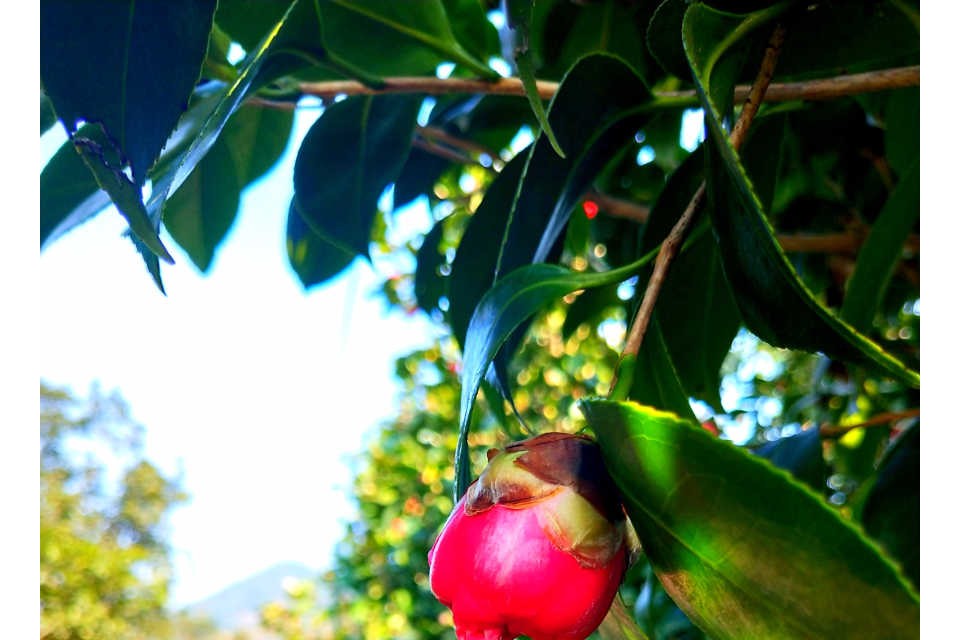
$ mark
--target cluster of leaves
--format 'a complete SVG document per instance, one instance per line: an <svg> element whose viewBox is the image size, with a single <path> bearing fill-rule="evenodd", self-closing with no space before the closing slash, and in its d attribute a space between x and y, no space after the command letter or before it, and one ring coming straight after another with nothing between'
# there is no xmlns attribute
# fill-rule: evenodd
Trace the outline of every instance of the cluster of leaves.
<svg viewBox="0 0 960 640"><path fill-rule="evenodd" d="M842 425L869 422L883 412L907 416L919 403L919 92L915 87L813 102L803 95L761 108L742 147L729 141L737 85L752 82L775 26L787 33L775 71L778 83L877 71L919 63L919 4L900 0L734 3L718 0L508 2L503 13L472 0L231 2L114 3L98 7L99 30L73 28L89 11L65 0L41 3L41 132L59 118L71 138L41 173L41 243L49 242L114 202L159 287L162 225L204 270L236 214L239 192L274 163L290 135L290 108L328 79L355 79L371 88L396 87L394 76L434 76L441 63L452 77L490 81L505 55L526 96L382 94L329 99L298 150L287 220L287 257L305 287L325 282L383 240L382 195L391 188L395 207L425 194L436 223L418 247L383 248L416 253L416 271L387 285L388 297L445 323L461 349L458 395L448 369L416 383L415 402L375 447L357 483L360 515L329 581L338 586L321 619L330 633L402 636L439 632L438 606L425 599L425 545L449 504L445 481L461 496L481 460L471 449L520 432L497 400L487 404L500 431L472 410L478 393L501 399L535 429L588 427L597 437L647 555L622 591L651 636L704 633L710 637L910 637L918 635L918 424L890 419L844 433ZM651 273L652 258L702 184L706 209L669 271L640 350L620 361L615 385L609 344L618 349ZM698 146L679 144L687 108L701 109L706 137ZM751 436L734 446L700 428L694 406L731 438L746 424ZM299 629L305 618L280 608L269 616L274 629ZM567 425L575 399L604 394L619 401L583 400L583 421ZM547 107L538 94L536 79L557 82ZM426 492L416 479L430 467L438 473ZM101 51L112 42L128 43L122 57ZM439 353L413 359L417 363L456 361ZM512 144L523 130L534 138L525 150Z"/></svg>
<svg viewBox="0 0 960 640"><path fill-rule="evenodd" d="M176 481L167 477L141 455L141 428L129 419L126 406L119 398L95 393L86 401L73 398L68 392L40 384L40 596L41 606L40 637L52 639L173 637L174 623L166 608L171 577L171 566L164 522L171 509L186 499Z"/></svg>

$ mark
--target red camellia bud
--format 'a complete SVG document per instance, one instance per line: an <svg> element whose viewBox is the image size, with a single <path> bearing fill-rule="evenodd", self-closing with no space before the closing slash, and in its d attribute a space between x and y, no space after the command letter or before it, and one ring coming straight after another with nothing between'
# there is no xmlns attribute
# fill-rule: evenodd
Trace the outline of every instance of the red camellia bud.
<svg viewBox="0 0 960 640"><path fill-rule="evenodd" d="M616 489L603 464L598 445L586 436L548 433L488 453L488 466L456 505L429 554L431 588L439 600L452 609L458 640L503 640L525 634L533 640L582 640L596 629L608 611L627 566L624 517Z"/></svg>

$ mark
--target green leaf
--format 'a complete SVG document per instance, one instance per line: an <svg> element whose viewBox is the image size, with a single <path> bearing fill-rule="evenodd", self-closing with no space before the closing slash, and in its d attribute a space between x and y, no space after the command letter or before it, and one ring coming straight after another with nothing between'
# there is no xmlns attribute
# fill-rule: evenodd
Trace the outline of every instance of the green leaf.
<svg viewBox="0 0 960 640"><path fill-rule="evenodd" d="M216 23L247 51L255 49L260 41L265 37L275 24L281 20L288 8L288 3L276 1L265 2L261 0L227 0L218 4L215 16Z"/></svg>
<svg viewBox="0 0 960 640"><path fill-rule="evenodd" d="M438 307L440 297L444 295L446 282L439 270L442 265L446 264L445 258L439 251L440 243L443 239L444 227L443 221L438 221L424 237L416 257L417 262L414 280L414 292L418 307L429 314Z"/></svg>
<svg viewBox="0 0 960 640"><path fill-rule="evenodd" d="M782 79L823 77L918 64L920 49L919 29L914 27L909 16L897 10L889 2L862 2L858 0L842 0L815 4L798 2L785 20L788 38L777 65L777 77ZM755 43L762 48L762 42ZM743 3L735 2L738 7Z"/></svg>
<svg viewBox="0 0 960 640"><path fill-rule="evenodd" d="M539 139L533 144L532 155L515 156L492 184L466 231L453 265L450 287L450 323L462 345L468 321L479 299L497 278L525 264L553 259L562 248L561 237L573 208L616 151L632 141L634 133L649 117L650 94L631 68L618 59L601 54L583 58L565 77L550 106L550 118L561 143L568 152L567 159L558 158L546 140ZM522 184L517 185L523 173Z"/></svg>
<svg viewBox="0 0 960 640"><path fill-rule="evenodd" d="M919 589L920 569L920 433L919 424L915 424L899 437L882 461L874 484L864 506L862 520L865 530L885 548L900 564L905 576L910 579L915 588Z"/></svg>
<svg viewBox="0 0 960 640"><path fill-rule="evenodd" d="M533 0L509 0L506 9L508 24L515 34L514 60L516 65L518 74L532 110L540 126L542 132L547 138L552 148L561 159L566 157L553 131L537 87L535 71L532 54L530 50L530 15L532 8Z"/></svg>
<svg viewBox="0 0 960 640"><path fill-rule="evenodd" d="M914 160L920 155L920 88L907 88L891 93L884 116L886 127L884 145L887 157L892 168L901 175L909 171Z"/></svg>
<svg viewBox="0 0 960 640"><path fill-rule="evenodd" d="M473 406L478 391L494 358L515 329L548 304L574 291L602 286L621 281L633 275L656 255L651 253L636 262L614 270L600 273L577 272L554 264L533 264L513 271L499 281L483 296L471 318L464 345L459 428L459 437L456 456L456 496L462 496L470 482L469 454L467 438Z"/></svg>
<svg viewBox="0 0 960 640"><path fill-rule="evenodd" d="M264 175L277 164L290 142L294 119L294 112L247 104L236 111L229 120L220 135L220 139L228 147L238 174L239 184L244 187L252 183Z"/></svg>
<svg viewBox="0 0 960 640"><path fill-rule="evenodd" d="M294 0L284 15L247 59L235 80L228 85L217 84L212 91L198 91L201 96L192 106L171 138L172 151L161 158L151 175L154 187L146 207L153 225L159 225L164 207L168 199L184 182L214 144L229 119L250 89L273 43L284 29L293 10L302 0ZM162 289L159 266L155 257L141 251L149 271Z"/></svg>
<svg viewBox="0 0 960 640"><path fill-rule="evenodd" d="M353 252L345 250L314 232L307 224L297 210L295 198L288 211L286 237L287 256L291 266L304 287L308 288L325 282L348 267L357 255Z"/></svg>
<svg viewBox="0 0 960 640"><path fill-rule="evenodd" d="M411 3L398 3L392 0L322 0L317 3L324 43L330 58L370 74L388 76L433 73L439 63L447 61L461 65L483 77L495 80L496 74L482 62L473 57L456 39L447 18L442 0L421 0Z"/></svg>
<svg viewBox="0 0 960 640"><path fill-rule="evenodd" d="M636 404L594 400L581 404L588 424L596 435L610 473L621 490L627 510L648 560L673 600L710 638L743 640L755 638L919 638L919 601L895 568L857 528L810 491L767 462L707 433L700 427L669 414Z"/></svg>
<svg viewBox="0 0 960 640"><path fill-rule="evenodd" d="M147 171L156 159L186 105L203 63L216 4L216 0L128 0L99 3L93 11L89 4L66 0L45 0L40 4L41 38L40 74L43 87L68 132L73 135L80 121L102 124L108 139L131 169L133 185L144 185Z"/></svg>
<svg viewBox="0 0 960 640"><path fill-rule="evenodd" d="M175 241L183 248L200 271L207 272L212 262L215 250L234 222L239 204L240 183L232 155L221 139L210 151L185 182L168 201L164 216L164 225Z"/></svg>
<svg viewBox="0 0 960 640"><path fill-rule="evenodd" d="M682 387L689 394L702 399L718 410L722 409L719 393L720 368L740 325L740 315L720 263L715 239L709 234L703 234L693 243L688 250L676 257L664 282L662 292L657 302L655 317L659 319L664 341ZM646 251L660 245L682 214L703 180L703 153L699 148L671 174L653 206L641 240L641 250ZM645 402L664 409L672 409L652 402Z"/></svg>
<svg viewBox="0 0 960 640"><path fill-rule="evenodd" d="M399 174L409 152L421 97L405 95L384 95L349 98L327 107L305 136L297 156L293 179L298 213L313 230L344 251L367 256L372 226L378 210L377 203L384 190Z"/></svg>
<svg viewBox="0 0 960 640"><path fill-rule="evenodd" d="M685 80L692 80L690 68L682 47L682 28L683 16L689 4L687 0L663 0L656 9L651 19L646 32L646 38L647 46L652 56L666 72Z"/></svg>
<svg viewBox="0 0 960 640"><path fill-rule="evenodd" d="M418 148L412 148L402 170L395 183L394 194L394 209L398 208L409 203L421 195L431 192L436 182L447 167L451 165L451 161Z"/></svg>
<svg viewBox="0 0 960 640"><path fill-rule="evenodd" d="M632 371L632 381L629 388L629 397L638 402L674 413L692 421L697 421L690 405L688 393L684 388L666 343L657 318L652 318Z"/></svg>
<svg viewBox="0 0 960 640"><path fill-rule="evenodd" d="M40 235L41 249L56 239L100 212L110 204L110 197L105 191L101 190L93 175L71 142L67 140L41 170L40 181ZM77 135L82 138L91 135L97 125L86 125L80 129Z"/></svg>
<svg viewBox="0 0 960 640"><path fill-rule="evenodd" d="M904 243L917 224L920 214L920 179L919 156L902 177L880 212L858 256L854 271L849 281L840 316L854 328L866 332L870 330L875 316L883 300L894 272L902 257Z"/></svg>
<svg viewBox="0 0 960 640"><path fill-rule="evenodd" d="M158 230L151 220L143 203L140 188L124 172L120 165L120 160L112 152L112 148L100 126L90 127L86 136L73 135L72 141L80 156L91 172L99 187L105 191L127 221L132 232L149 250L152 254L172 264L174 261L158 236Z"/></svg>
<svg viewBox="0 0 960 640"><path fill-rule="evenodd" d="M823 456L823 447L820 435L819 428L810 428L796 435L781 438L758 447L754 453L768 460L778 467L790 472L796 479L807 484L815 493L824 493L827 471Z"/></svg>
<svg viewBox="0 0 960 640"><path fill-rule="evenodd" d="M182 186L170 198L164 210L164 224L171 235L184 249L199 269L206 272L209 268L216 250L235 220L239 204L240 192L246 185L264 174L275 164L284 150L289 139L293 121L292 112L248 105L240 108L226 124L214 145Z"/></svg>
<svg viewBox="0 0 960 640"><path fill-rule="evenodd" d="M480 61L490 60L489 58L501 55L500 39L496 29L486 16L485 8L480 0L442 0L455 39L475 58Z"/></svg>
<svg viewBox="0 0 960 640"><path fill-rule="evenodd" d="M731 281L745 324L760 338L776 346L823 352L833 357L874 367L911 386L919 386L919 375L858 332L817 301L803 283L777 243L761 202L737 153L732 147L721 124L723 117L714 92L723 89L728 93L732 88L714 86L712 74L721 56L746 34L779 14L779 6L738 19L712 10L702 5L692 5L684 18L684 44L693 70L709 133L708 150L708 200L714 203L711 214L727 277Z"/></svg>
<svg viewBox="0 0 960 640"><path fill-rule="evenodd" d="M493 283L498 255L498 248L506 232L507 217L529 152L529 147L512 159L488 187L480 204L472 216L459 244L452 265L448 291L449 303L448 319L452 330L461 347L465 344L468 324L480 299Z"/></svg>

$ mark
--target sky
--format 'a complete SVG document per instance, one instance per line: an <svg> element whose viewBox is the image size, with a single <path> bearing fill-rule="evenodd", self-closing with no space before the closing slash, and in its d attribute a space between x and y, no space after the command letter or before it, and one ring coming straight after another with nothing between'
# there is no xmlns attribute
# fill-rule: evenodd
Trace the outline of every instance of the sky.
<svg viewBox="0 0 960 640"><path fill-rule="evenodd" d="M319 570L326 565L351 509L345 491L352 478L350 462L377 426L392 416L398 391L392 374L394 358L429 343L435 330L421 314L386 313L386 303L373 294L378 281L391 274L390 265L356 260L349 271L328 284L305 292L286 261L284 234L296 149L319 110L298 111L293 139L276 169L244 192L237 222L221 246L207 276L202 275L167 234L161 235L177 264L162 268L167 296L157 290L130 242L121 236L127 222L112 208L48 245L40 254L36 326L40 375L45 381L86 396L94 382L105 392L117 391L128 402L134 419L146 427L145 455L169 474L180 473L191 501L173 513L170 530L177 578L172 599L175 606L191 603L278 562L297 561ZM429 215L422 204L397 212L394 232L407 237L429 228ZM41 140L41 164L64 139L60 127Z"/></svg>

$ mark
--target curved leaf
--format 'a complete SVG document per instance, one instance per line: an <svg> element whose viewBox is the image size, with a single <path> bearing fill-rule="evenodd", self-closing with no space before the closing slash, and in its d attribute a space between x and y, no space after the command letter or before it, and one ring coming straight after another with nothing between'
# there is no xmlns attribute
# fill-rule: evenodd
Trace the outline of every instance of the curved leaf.
<svg viewBox="0 0 960 640"><path fill-rule="evenodd" d="M589 426L593 429L612 477L619 487L645 553L671 597L712 639L919 638L919 601L893 565L863 533L814 494L769 463L707 433L697 425L638 404L593 400L581 404Z"/></svg>
<svg viewBox="0 0 960 640"><path fill-rule="evenodd" d="M356 257L355 253L343 249L314 232L299 214L294 199L289 208L287 217L286 244L288 261L304 287L308 288L325 282L347 268Z"/></svg>
<svg viewBox="0 0 960 640"><path fill-rule="evenodd" d="M523 265L547 260L561 248L559 241L571 211L616 150L631 142L636 131L651 114L646 110L651 95L632 69L617 58L602 54L585 57L568 73L550 104L549 117L560 142L568 154L566 159L558 157L546 140L537 139L528 155L514 157L493 183L466 231L453 264L450 293L450 321L455 334L462 344L468 321L480 298L496 279Z"/></svg>
<svg viewBox="0 0 960 640"><path fill-rule="evenodd" d="M293 9L303 0L294 0L280 21L273 27L254 52L247 59L235 80L228 85L216 84L213 91L198 91L203 97L195 103L196 110L191 118L186 118L172 135L168 144L173 150L158 164L151 176L154 185L146 208L154 228L159 228L163 209L168 199L184 182L213 145L228 120L251 88L258 72L275 40L284 29ZM148 270L153 276L156 283L162 289L159 265L156 257L141 251ZM141 247L134 237L134 243L140 251Z"/></svg>
<svg viewBox="0 0 960 640"><path fill-rule="evenodd" d="M515 329L548 304L572 292L606 285L621 281L633 275L654 257L654 251L635 263L611 271L599 273L577 272L558 265L548 264L529 265L513 271L498 282L482 297L470 321L464 346L458 443L456 457L456 494L458 499L469 485L471 476L467 438L472 410L477 394L493 359Z"/></svg>
<svg viewBox="0 0 960 640"><path fill-rule="evenodd" d="M737 153L730 144L722 124L723 117L715 93L723 88L712 85L711 75L720 57L747 33L778 15L781 6L739 18L717 12L703 5L692 5L684 17L684 45L693 70L709 133L708 150L709 171L708 196L713 205L711 214L727 276L731 282L745 323L760 338L776 346L824 352L833 357L875 367L908 385L919 386L919 375L858 332L815 299L794 270L776 240L761 203ZM717 33L727 33L721 39Z"/></svg>
<svg viewBox="0 0 960 640"><path fill-rule="evenodd" d="M200 271L207 272L213 259L215 250L235 220L240 198L240 184L233 158L225 145L218 143L208 153L177 192L169 199L164 216L164 224L173 239L183 248Z"/></svg>
<svg viewBox="0 0 960 640"><path fill-rule="evenodd" d="M740 315L720 263L716 242L711 234L704 234L695 241L686 252L676 257L664 282L655 312L669 356L675 366L679 382L686 392L707 402L717 410L722 409L719 394L720 368L740 325ZM703 180L703 153L699 147L671 174L653 206L641 240L641 250L650 250L660 244L680 217ZM645 400L638 396L630 396L663 409L676 409Z"/></svg>
<svg viewBox="0 0 960 640"><path fill-rule="evenodd" d="M885 548L900 564L905 574L919 590L920 572L920 425L915 424L900 436L881 462L875 482L863 508L862 519L865 530Z"/></svg>
<svg viewBox="0 0 960 640"><path fill-rule="evenodd" d="M91 5L70 0L44 0L40 6L42 38L40 64L41 82L59 117L70 134L75 132L80 121L100 124L125 163L130 162L133 183L138 187L144 184L147 171L156 159L186 105L203 63L217 0L128 0Z"/></svg>
<svg viewBox="0 0 960 640"><path fill-rule="evenodd" d="M371 229L378 210L377 203L384 190L399 174L409 152L421 97L405 95L384 95L349 98L327 107L305 136L297 156L293 178L297 210L307 224L317 233L343 250L364 256L368 255Z"/></svg>
<svg viewBox="0 0 960 640"><path fill-rule="evenodd" d="M849 281L840 316L853 327L864 332L868 332L885 295L896 267L902 259L904 242L913 230L920 215L920 181L919 156L902 177L880 212L858 256L854 271Z"/></svg>
<svg viewBox="0 0 960 640"><path fill-rule="evenodd" d="M97 214L110 204L110 198L106 192L101 190L93 175L71 141L66 141L42 169L40 176L40 235L41 249L59 237ZM84 137L90 134L95 125L87 125L79 130L78 135Z"/></svg>
<svg viewBox="0 0 960 640"><path fill-rule="evenodd" d="M370 74L383 75L413 75L433 72L440 62L454 62L486 78L494 79L498 76L482 62L474 58L456 39L447 18L442 0L422 0L399 3L392 0L322 0L317 3L324 43L328 53L333 59Z"/></svg>
<svg viewBox="0 0 960 640"><path fill-rule="evenodd" d="M757 448L754 453L768 460L778 467L790 472L795 478L807 484L814 492L824 493L827 470L823 455L823 447L819 428L811 428L793 436L785 437L765 444Z"/></svg>
<svg viewBox="0 0 960 640"><path fill-rule="evenodd" d="M143 203L140 187L132 181L122 169L120 160L113 152L111 144L98 124L87 130L87 136L74 135L71 140L82 160L86 164L100 188L108 194L118 210L128 222L131 233L154 255L173 265L173 259L159 238L158 230L151 220Z"/></svg>

